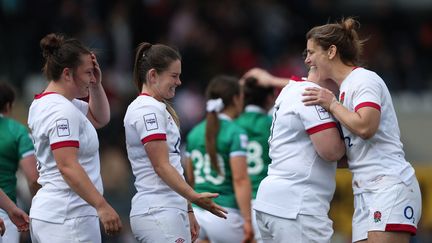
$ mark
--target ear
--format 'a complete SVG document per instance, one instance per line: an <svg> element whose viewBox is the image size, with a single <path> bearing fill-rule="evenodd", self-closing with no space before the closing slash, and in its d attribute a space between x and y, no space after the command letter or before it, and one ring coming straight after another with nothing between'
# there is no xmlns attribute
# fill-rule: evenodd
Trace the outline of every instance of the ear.
<svg viewBox="0 0 432 243"><path fill-rule="evenodd" d="M147 72L147 78L148 82L152 83L152 84L156 83L158 75L157 71L153 68L151 69Z"/></svg>
<svg viewBox="0 0 432 243"><path fill-rule="evenodd" d="M68 81L73 80L73 72L71 68L66 67L66 68L63 69L62 75L64 78L64 79Z"/></svg>
<svg viewBox="0 0 432 243"><path fill-rule="evenodd" d="M331 45L328 49L328 57L331 61L336 55L337 51L337 47L335 45Z"/></svg>

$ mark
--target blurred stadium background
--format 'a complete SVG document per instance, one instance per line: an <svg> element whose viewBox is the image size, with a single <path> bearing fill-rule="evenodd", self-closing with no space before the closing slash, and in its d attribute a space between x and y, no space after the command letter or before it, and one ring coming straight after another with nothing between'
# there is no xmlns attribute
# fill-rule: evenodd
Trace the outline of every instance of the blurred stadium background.
<svg viewBox="0 0 432 243"><path fill-rule="evenodd" d="M173 102L181 118L183 135L203 117L203 89L214 74L224 73L240 76L251 67L258 66L268 69L272 74L288 77L292 75L302 76L306 74L302 54L305 47L305 33L313 26L335 21L345 16L356 16L361 23L360 36L369 39L365 46L364 65L383 77L391 91L398 116L407 159L415 166L423 194L423 213L415 242L432 242L432 149L430 140L432 133L432 1L428 0L278 0L211 0L207 1L193 0L38 0L0 0L0 80L12 83L20 94L15 106L14 117L26 124L28 107L35 94L41 92L46 83L41 73L43 62L39 45L40 39L48 33L59 32L78 38L97 51L103 74L103 82L109 97L112 115L111 124L99 131L105 195L122 216L125 227L122 234L114 238L104 236L104 242L135 242L130 234L128 215L130 206L130 199L134 192L130 167L125 154L124 135L122 121L127 105L136 95L131 79L135 45L143 41L168 44L177 47L183 56L182 84ZM334 242L350 242L352 207L351 174L346 170L339 170L337 177L337 189L330 214L334 222L335 233ZM29 200L24 181L20 185L20 205L28 208ZM24 235L22 242L30 242Z"/></svg>

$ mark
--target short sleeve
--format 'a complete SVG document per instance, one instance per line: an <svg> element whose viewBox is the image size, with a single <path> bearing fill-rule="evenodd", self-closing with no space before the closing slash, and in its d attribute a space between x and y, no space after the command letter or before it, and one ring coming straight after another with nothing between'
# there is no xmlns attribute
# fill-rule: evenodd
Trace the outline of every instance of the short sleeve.
<svg viewBox="0 0 432 243"><path fill-rule="evenodd" d="M30 155L34 154L34 147L31 139L29 134L27 130L24 126L20 124L18 131L17 137L18 147L18 157L21 159Z"/></svg>
<svg viewBox="0 0 432 243"><path fill-rule="evenodd" d="M154 106L144 106L138 113L143 115L138 118L135 124L136 128L141 140L142 144L152 141L157 140L166 140L166 117L165 110L160 107Z"/></svg>
<svg viewBox="0 0 432 243"><path fill-rule="evenodd" d="M322 107L317 105L311 106L306 106L301 103L301 104L298 110L298 113L305 128L307 133L310 135L320 131L334 127L338 127L332 115L328 112Z"/></svg>
<svg viewBox="0 0 432 243"><path fill-rule="evenodd" d="M356 88L353 93L353 105L355 111L363 107L371 107L376 109L380 111L382 106L381 95L381 91L382 89L379 82L371 77L363 79L356 82Z"/></svg>
<svg viewBox="0 0 432 243"><path fill-rule="evenodd" d="M232 143L230 149L230 155L231 157L236 156L246 156L247 152L248 137L245 131L244 130L239 128L238 130L237 128L232 136Z"/></svg>
<svg viewBox="0 0 432 243"><path fill-rule="evenodd" d="M88 103L84 101L77 99L73 99L72 102L72 104L86 116L87 116L88 111L89 107Z"/></svg>
<svg viewBox="0 0 432 243"><path fill-rule="evenodd" d="M75 108L71 106L63 105L62 107L58 107L54 113L47 122L49 127L48 130L48 134L50 145L52 150L57 149L63 147L75 147L79 148L80 120L80 115Z"/></svg>

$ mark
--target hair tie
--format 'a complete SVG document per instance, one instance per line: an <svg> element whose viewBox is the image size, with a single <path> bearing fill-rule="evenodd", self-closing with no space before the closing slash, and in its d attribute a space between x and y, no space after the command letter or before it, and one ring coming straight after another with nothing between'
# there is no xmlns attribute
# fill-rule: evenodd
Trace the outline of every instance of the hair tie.
<svg viewBox="0 0 432 243"><path fill-rule="evenodd" d="M143 52L142 57L147 57L146 53L152 46L153 45L149 43L149 47L145 50Z"/></svg>
<svg viewBox="0 0 432 243"><path fill-rule="evenodd" d="M223 100L220 98L216 98L218 99L209 99L207 102L206 107L206 111L209 112L215 112L219 113L224 107Z"/></svg>

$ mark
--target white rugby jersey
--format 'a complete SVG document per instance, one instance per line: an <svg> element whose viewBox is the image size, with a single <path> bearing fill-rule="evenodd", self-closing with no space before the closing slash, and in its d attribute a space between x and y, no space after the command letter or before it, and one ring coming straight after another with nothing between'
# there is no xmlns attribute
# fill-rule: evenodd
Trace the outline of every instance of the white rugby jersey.
<svg viewBox="0 0 432 243"><path fill-rule="evenodd" d="M305 106L302 101L302 94L306 87L320 87L314 83L303 80L303 82L291 82L282 90L275 103L275 109L269 142L270 147L269 154L272 161L268 169L268 175L261 183L258 189L256 201L254 209L280 217L292 219L296 218L297 214L302 214L328 216L329 204L333 196L335 188L335 181L336 163L325 161L318 155L309 136L323 130L336 127L336 123L333 117L324 109L320 106Z"/></svg>
<svg viewBox="0 0 432 243"><path fill-rule="evenodd" d="M143 145L149 141L158 140L166 140L169 151L169 161L179 174L183 176L183 169L181 165L180 144L180 132L175 122L167 110L165 104L146 94L140 94L129 106L124 118L127 152L135 179L135 186L138 192L133 196L130 216L144 214L150 207L170 207L179 208L183 210L187 210L187 200L174 191L156 174Z"/></svg>
<svg viewBox="0 0 432 243"><path fill-rule="evenodd" d="M48 92L36 96L29 109L28 123L35 148L35 155L37 159L37 168L39 172L39 177L38 182L42 187L33 198L30 213L31 218L57 223L63 223L65 219L97 214L96 210L74 192L64 180L57 166L57 164L53 156L52 150L64 147L75 147L79 148L78 155L78 160L99 192L103 192L102 180L100 175L99 144L97 134L95 128L87 118L88 106L86 102L75 99L72 102L63 96L53 92Z"/></svg>
<svg viewBox="0 0 432 243"><path fill-rule="evenodd" d="M400 182L409 183L411 179L415 176L413 167L405 159L403 150L403 146L400 140L400 132L396 115L389 91L384 82L376 73L363 68L356 68L348 75L342 83L340 89L340 102L349 110L354 112L363 107L373 107L381 112L380 124L374 136L366 140L354 134L344 127L342 128L346 145L346 150L349 168L353 175L353 189L355 194L367 189L372 189L379 186L380 180L384 175L395 179Z"/></svg>

